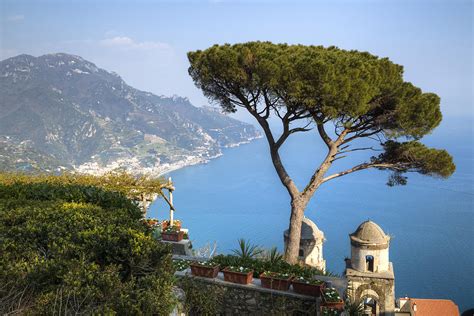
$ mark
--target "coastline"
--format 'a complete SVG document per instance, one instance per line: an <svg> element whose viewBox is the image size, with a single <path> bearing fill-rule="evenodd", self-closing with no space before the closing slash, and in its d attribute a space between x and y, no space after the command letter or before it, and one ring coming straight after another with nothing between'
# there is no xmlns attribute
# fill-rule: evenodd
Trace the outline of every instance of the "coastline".
<svg viewBox="0 0 474 316"><path fill-rule="evenodd" d="M116 170L124 170L136 175L151 175L154 177L160 177L177 170L190 166L201 164L205 164L223 155L221 150L218 153L212 156L204 157L201 155L196 155L184 156L184 158L175 162L156 165L151 167L143 167L138 157L124 158L119 159L105 166L101 166L96 162L89 162L76 167L74 167L74 172L96 175L102 175L108 172L112 172ZM220 147L220 149L234 148L251 142L264 136L258 134L257 136L248 138L236 143L231 143Z"/></svg>
<svg viewBox="0 0 474 316"><path fill-rule="evenodd" d="M158 177L163 176L171 172L187 167L200 164L205 164L209 162L211 161L209 160L215 159L223 155L224 154L220 153L219 154L206 158L200 158L193 160L192 161L188 163L184 161L179 161L175 163L169 164L165 164L170 166L165 167L164 166L158 175L157 174Z"/></svg>
<svg viewBox="0 0 474 316"><path fill-rule="evenodd" d="M171 164L163 170L158 174L158 178L159 176L163 176L171 172L187 167L199 164L206 164L210 162L212 160L220 157L224 155L221 151L219 154L200 160L202 161L197 161L190 163L183 163L182 161ZM246 140L235 143L227 144L229 145L222 146L222 148L226 149L238 147L242 145L248 144L253 141L257 139L263 138L262 134L257 136L249 138Z"/></svg>

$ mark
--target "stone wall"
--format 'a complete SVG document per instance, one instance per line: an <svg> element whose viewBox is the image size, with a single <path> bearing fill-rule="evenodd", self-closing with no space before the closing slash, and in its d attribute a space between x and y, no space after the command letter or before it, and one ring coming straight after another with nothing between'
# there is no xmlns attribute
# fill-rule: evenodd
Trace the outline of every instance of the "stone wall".
<svg viewBox="0 0 474 316"><path fill-rule="evenodd" d="M395 298L394 279L389 279L359 276L348 276L349 288L351 289L349 292L350 296L356 301L362 300L366 298L373 298L377 303L377 315L384 316L393 316L395 308Z"/></svg>
<svg viewBox="0 0 474 316"><path fill-rule="evenodd" d="M254 279L253 283L246 285L236 284L224 281L222 273L219 273L218 278L212 279L191 276L189 272L185 271L176 273L177 278L188 278L201 289L203 293L214 292L219 293L220 298L218 306L219 311L217 315L319 315L319 299L314 297L297 294L292 291L280 291L268 289L261 287L259 279Z"/></svg>

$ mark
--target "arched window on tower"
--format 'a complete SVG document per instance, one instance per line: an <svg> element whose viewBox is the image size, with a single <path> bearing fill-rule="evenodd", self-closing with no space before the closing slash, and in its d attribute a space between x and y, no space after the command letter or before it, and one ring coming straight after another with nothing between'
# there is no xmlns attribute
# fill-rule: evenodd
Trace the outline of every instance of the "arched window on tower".
<svg viewBox="0 0 474 316"><path fill-rule="evenodd" d="M299 257L304 257L304 250L300 248L299 251Z"/></svg>
<svg viewBox="0 0 474 316"><path fill-rule="evenodd" d="M366 271L373 272L374 272L374 257L370 255L367 255L366 258Z"/></svg>

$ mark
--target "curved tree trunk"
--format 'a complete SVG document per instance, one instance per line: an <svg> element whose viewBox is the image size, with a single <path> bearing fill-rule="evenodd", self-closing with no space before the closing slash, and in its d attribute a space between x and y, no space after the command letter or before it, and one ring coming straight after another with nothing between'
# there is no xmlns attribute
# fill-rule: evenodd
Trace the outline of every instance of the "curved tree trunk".
<svg viewBox="0 0 474 316"><path fill-rule="evenodd" d="M289 230L288 242L286 246L285 251L284 257L286 262L293 264L297 263L300 245L301 228L302 222L304 216L304 212L307 203L305 203L297 199L291 200L291 210Z"/></svg>
<svg viewBox="0 0 474 316"><path fill-rule="evenodd" d="M279 154L279 149L290 134L300 130L305 130L305 128L300 129L296 128L290 131L290 117L285 115L282 119L284 128L283 133L276 142L274 138L267 120L259 115L257 111L248 104L246 107L249 111L257 120L264 132L269 146L272 162L281 182L288 192L291 199L291 210L288 241L285 251L284 257L285 261L292 264L297 263L301 233L301 225L306 207L314 193L323 182L323 177L331 165L334 159L340 145L348 131L345 129L334 143L325 132L323 124L317 124L319 133L328 147L328 153L326 157L319 167L314 173L306 188L301 192L289 175L284 167ZM267 110L273 107L267 104ZM245 97L241 100L245 105Z"/></svg>
<svg viewBox="0 0 474 316"><path fill-rule="evenodd" d="M309 202L314 194L322 183L320 179L314 178L310 183L311 187L308 191L304 191L296 197L291 199L291 213L290 218L288 242L286 246L285 251L284 257L286 262L293 264L297 263L299 255L300 242L301 234L301 228L302 222L306 208Z"/></svg>

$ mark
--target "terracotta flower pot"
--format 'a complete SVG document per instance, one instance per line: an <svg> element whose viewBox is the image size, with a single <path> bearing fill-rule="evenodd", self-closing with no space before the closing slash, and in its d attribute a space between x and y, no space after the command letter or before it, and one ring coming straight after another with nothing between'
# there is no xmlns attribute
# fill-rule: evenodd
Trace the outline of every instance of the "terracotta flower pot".
<svg viewBox="0 0 474 316"><path fill-rule="evenodd" d="M327 296L327 294L326 296L323 289L322 297L321 306L328 307L332 309L339 310L343 310L345 305L344 301L340 298L337 300L329 300ZM326 289L325 291L330 291L330 289Z"/></svg>
<svg viewBox="0 0 474 316"><path fill-rule="evenodd" d="M331 302L327 302L323 300L321 303L322 308L323 307L328 307L337 310L343 310L345 305L344 301Z"/></svg>
<svg viewBox="0 0 474 316"><path fill-rule="evenodd" d="M180 232L162 232L161 237L162 235L162 240L169 241L178 242L182 240L184 235L184 232L182 231L178 231Z"/></svg>
<svg viewBox="0 0 474 316"><path fill-rule="evenodd" d="M318 284L310 284L294 280L293 279L292 283L294 292L295 292L299 294L311 296L320 297L323 289L325 288L325 284L324 283Z"/></svg>
<svg viewBox="0 0 474 316"><path fill-rule="evenodd" d="M190 264L192 274L195 276L210 278L214 278L218 275L219 269L219 265L213 267L198 265L200 264L191 263L193 264Z"/></svg>
<svg viewBox="0 0 474 316"><path fill-rule="evenodd" d="M224 279L225 281L239 284L248 284L252 282L253 278L253 271L245 272L244 273L240 272L229 271L227 268L223 270L224 275Z"/></svg>
<svg viewBox="0 0 474 316"><path fill-rule="evenodd" d="M268 288L283 291L287 291L291 285L291 281L292 277L288 277L287 279L284 279L273 277L270 275L265 276L262 272L259 277L261 281L261 286L265 288Z"/></svg>

